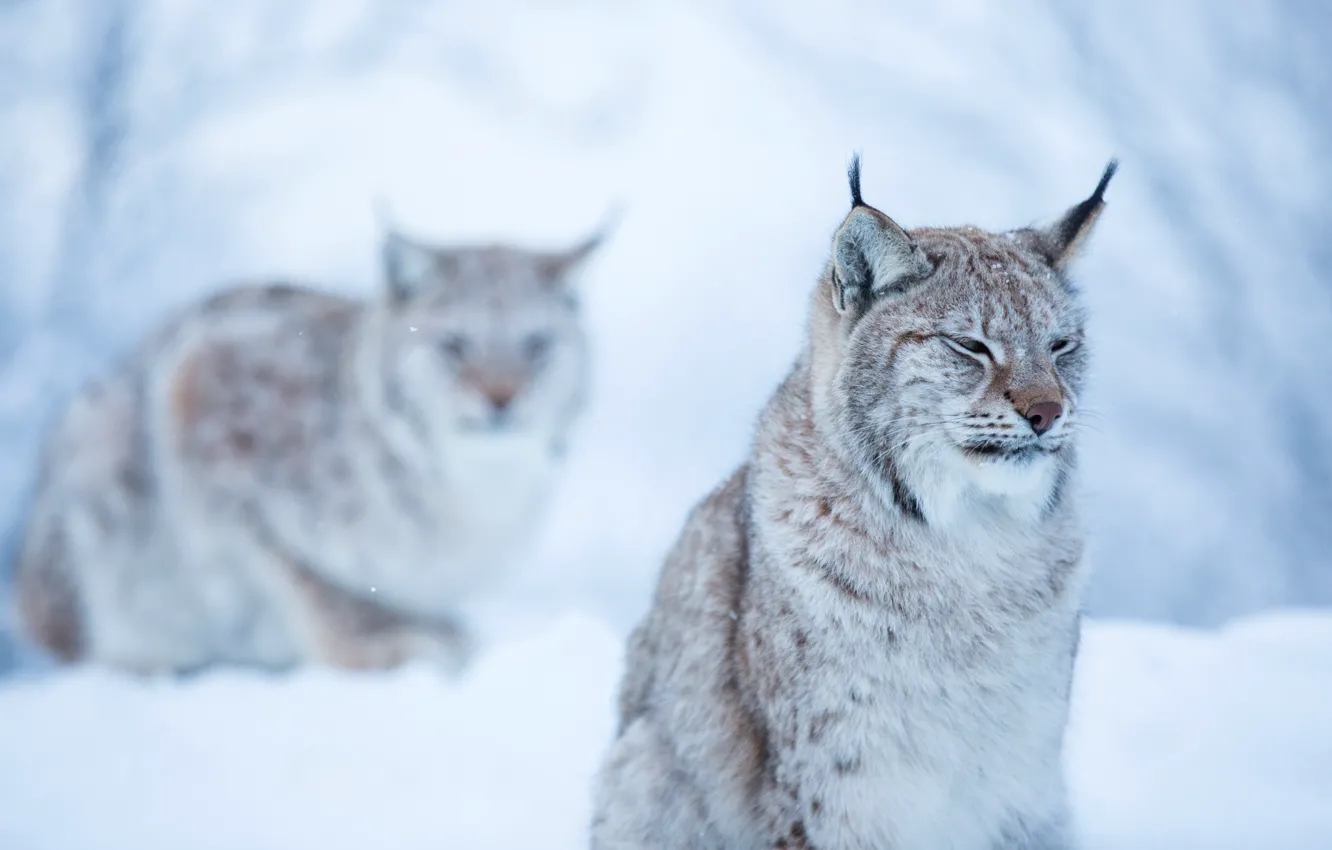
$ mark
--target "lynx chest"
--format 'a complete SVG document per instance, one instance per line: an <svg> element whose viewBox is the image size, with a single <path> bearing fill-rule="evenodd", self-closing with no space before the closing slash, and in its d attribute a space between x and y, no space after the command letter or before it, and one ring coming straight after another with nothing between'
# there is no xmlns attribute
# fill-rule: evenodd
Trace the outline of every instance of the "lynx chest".
<svg viewBox="0 0 1332 850"><path fill-rule="evenodd" d="M776 785L788 818L800 821L813 846L991 848L995 837L1036 812L1057 812L1062 793L1061 746L1066 717L1076 610L1067 600L1053 597L1026 607L1009 605L1003 592L979 575L975 588L943 584L908 605L916 589L906 582L895 602L850 595L803 568L764 618L770 650L760 669L775 747Z"/></svg>

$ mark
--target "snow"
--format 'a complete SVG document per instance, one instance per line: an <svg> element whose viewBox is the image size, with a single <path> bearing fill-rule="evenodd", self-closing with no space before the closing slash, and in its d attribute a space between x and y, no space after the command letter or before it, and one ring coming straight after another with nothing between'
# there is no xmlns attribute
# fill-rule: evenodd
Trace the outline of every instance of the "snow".
<svg viewBox="0 0 1332 850"><path fill-rule="evenodd" d="M94 669L0 684L0 813L0 846L10 850L276 850L380 847L559 850L585 847L591 777L614 728L613 704L623 636L591 616L570 612L490 649L459 682L421 665L385 674L344 674L311 669L286 679L231 670L179 681L138 682ZM1068 752L1073 793L1086 850L1325 850L1332 841L1332 740L1332 614L1291 612L1240 621L1218 632L1114 622L1088 622L1077 676Z"/></svg>
<svg viewBox="0 0 1332 850"><path fill-rule="evenodd" d="M1292 611L1238 620L1217 633L1119 622L1099 622L1089 626L1079 663L1068 748L1070 776L1087 850L1118 848L1310 848L1332 847L1332 747L1332 614Z"/></svg>
<svg viewBox="0 0 1332 850"><path fill-rule="evenodd" d="M0 730L28 729L33 733L0 735L0 846L10 850L30 848L148 848L577 847L587 811L584 789L610 724L619 641L602 626L585 618L567 617L536 637L492 650L456 688L434 670L418 667L378 676L309 671L287 681L241 672L209 675L182 683L139 683L92 671L0 688Z"/></svg>

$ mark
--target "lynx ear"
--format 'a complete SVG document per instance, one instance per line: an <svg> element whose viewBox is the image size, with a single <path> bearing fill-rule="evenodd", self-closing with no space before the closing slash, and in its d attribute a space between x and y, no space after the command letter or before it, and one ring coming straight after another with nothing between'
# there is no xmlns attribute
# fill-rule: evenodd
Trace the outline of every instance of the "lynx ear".
<svg viewBox="0 0 1332 850"><path fill-rule="evenodd" d="M929 275L931 266L924 254L902 227L882 212L864 203L860 188L860 162L858 154L853 159L848 172L853 207L833 237L832 274L834 305L840 314L849 309L866 305L875 297L902 291L911 284Z"/></svg>
<svg viewBox="0 0 1332 850"><path fill-rule="evenodd" d="M1118 167L1117 159L1110 159L1095 190L1090 197L1071 208L1055 223L1036 231L1038 248L1055 270L1063 270L1078 254L1091 232L1105 205L1103 194Z"/></svg>
<svg viewBox="0 0 1332 850"><path fill-rule="evenodd" d="M621 209L617 206L610 211L595 232L567 250L542 255L539 259L539 267L541 275L552 284L570 289L575 286L588 258L596 252L609 238L618 222Z"/></svg>
<svg viewBox="0 0 1332 850"><path fill-rule="evenodd" d="M442 282L447 276L447 257L442 253L407 238L392 229L385 232L382 250L385 280L391 297L397 301L408 300L430 286Z"/></svg>
<svg viewBox="0 0 1332 850"><path fill-rule="evenodd" d="M571 287L575 283L587 259L599 248L603 241L602 235L598 233L587 238L566 251L542 255L539 262L540 274L551 283Z"/></svg>

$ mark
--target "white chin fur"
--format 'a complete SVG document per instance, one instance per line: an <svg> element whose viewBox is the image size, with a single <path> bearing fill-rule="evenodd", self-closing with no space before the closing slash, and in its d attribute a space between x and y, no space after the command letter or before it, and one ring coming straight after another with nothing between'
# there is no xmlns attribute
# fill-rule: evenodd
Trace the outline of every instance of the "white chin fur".
<svg viewBox="0 0 1332 850"><path fill-rule="evenodd" d="M1043 513L1058 475L1058 460L1052 455L1044 454L1031 458L1017 459L1000 456L978 458L967 454L951 444L937 451L907 450L899 460L899 473L920 504L928 522L935 527L946 527L966 522L969 518L991 519L997 510L1017 520L1034 521Z"/></svg>
<svg viewBox="0 0 1332 850"><path fill-rule="evenodd" d="M1041 454L1027 458L1014 458L1002 456L977 457L958 451L953 453L960 463L964 475L969 475L974 487L983 493L1015 499L1045 499L1053 485L1057 462L1052 454Z"/></svg>

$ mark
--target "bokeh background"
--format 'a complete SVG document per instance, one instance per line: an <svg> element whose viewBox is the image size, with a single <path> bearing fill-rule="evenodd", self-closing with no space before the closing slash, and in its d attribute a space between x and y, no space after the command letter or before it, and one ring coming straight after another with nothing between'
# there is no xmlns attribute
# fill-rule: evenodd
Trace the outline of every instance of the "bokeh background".
<svg viewBox="0 0 1332 850"><path fill-rule="evenodd" d="M436 0L0 0L0 526L10 551L29 497L42 430L79 382L110 363L172 310L232 281L284 277L371 296L378 285L376 202L382 198L405 231L446 242L490 238L559 246L590 231L618 203L624 216L585 280L585 305L595 347L593 402L540 540L490 609L496 624L574 608L624 631L645 609L657 568L687 509L745 455L755 413L789 367L802 332L807 296L847 202L844 168L852 151L863 152L866 198L907 226L964 223L1002 229L1052 217L1090 192L1110 155L1122 161L1095 238L1076 272L1091 308L1096 361L1083 480L1096 574L1088 606L1093 615L1211 626L1257 610L1332 603L1332 61L1332 4L1300 0L1013 0L1009 3L734 0L507 2ZM0 628L0 668L21 659Z"/></svg>
<svg viewBox="0 0 1332 850"><path fill-rule="evenodd" d="M443 240L497 238L556 245L590 230L617 201L626 214L585 285L596 349L595 398L545 539L517 591L550 602L577 598L624 624L641 612L658 560L688 507L744 455L754 414L794 357L809 290L846 202L843 169L852 149L864 152L867 198L909 226L969 222L998 229L1050 217L1087 193L1112 153L1124 163L1094 242L1077 272L1092 310L1097 361L1085 477L1096 572L1091 612L1207 624L1268 606L1332 602L1332 87L1332 5L1294 0L1082 3L1071 0L913 4L857 2L370 2L366 0L9 0L0 4L0 508L10 549L35 473L35 449L56 404L176 307L234 280L284 276L369 295L378 283L375 201L382 198L405 229Z"/></svg>

